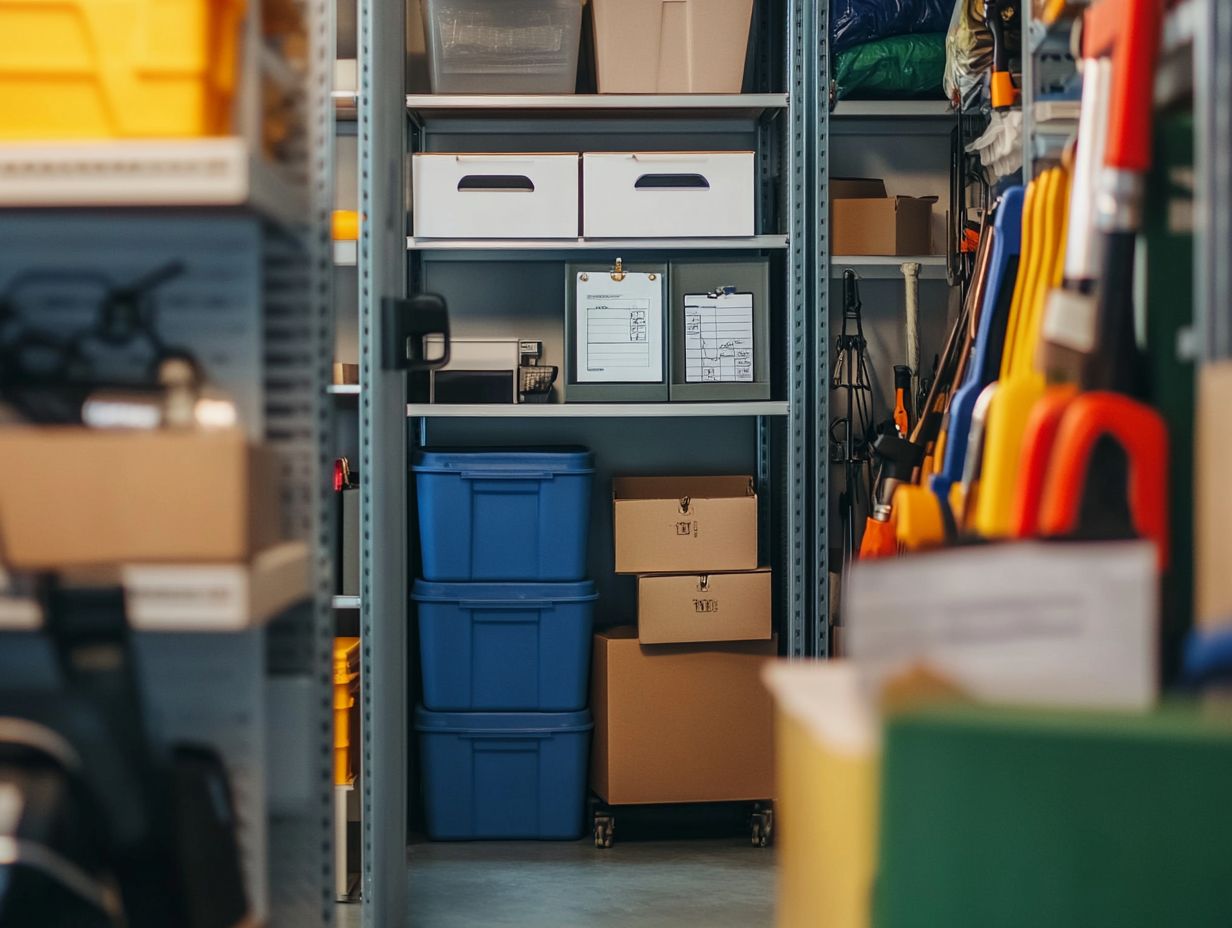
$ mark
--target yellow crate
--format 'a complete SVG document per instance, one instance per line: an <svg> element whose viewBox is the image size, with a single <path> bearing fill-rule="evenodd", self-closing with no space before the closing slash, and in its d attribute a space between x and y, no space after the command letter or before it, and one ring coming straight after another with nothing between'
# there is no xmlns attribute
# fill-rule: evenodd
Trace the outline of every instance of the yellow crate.
<svg viewBox="0 0 1232 928"><path fill-rule="evenodd" d="M28 140L195 137L231 134L232 103L238 82L240 26L245 12L245 0L0 0L0 140Z"/></svg>
<svg viewBox="0 0 1232 928"><path fill-rule="evenodd" d="M778 928L869 928L876 851L877 807L880 770L880 725L876 709L869 704L867 690L854 668L836 660L823 664L773 664L765 670L765 681L776 699L776 754L777 792L775 826L778 863L778 894L775 920Z"/></svg>

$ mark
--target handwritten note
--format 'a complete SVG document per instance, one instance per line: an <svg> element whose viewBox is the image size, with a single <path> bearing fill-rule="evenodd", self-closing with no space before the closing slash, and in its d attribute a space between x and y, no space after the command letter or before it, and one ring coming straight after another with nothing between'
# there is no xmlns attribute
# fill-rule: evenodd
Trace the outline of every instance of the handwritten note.
<svg viewBox="0 0 1232 928"><path fill-rule="evenodd" d="M576 328L577 382L663 382L663 312L662 281L659 275L627 273L617 282L610 273L582 272L577 275Z"/></svg>
<svg viewBox="0 0 1232 928"><path fill-rule="evenodd" d="M685 294L684 323L686 383L724 382L751 383L754 379L753 295L749 293Z"/></svg>

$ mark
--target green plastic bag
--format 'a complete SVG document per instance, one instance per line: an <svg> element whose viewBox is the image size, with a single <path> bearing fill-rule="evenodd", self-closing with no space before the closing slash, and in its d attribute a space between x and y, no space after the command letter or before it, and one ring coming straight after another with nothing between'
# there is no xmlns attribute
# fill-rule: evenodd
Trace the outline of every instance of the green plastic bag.
<svg viewBox="0 0 1232 928"><path fill-rule="evenodd" d="M943 97L942 84L946 62L945 32L917 35L903 35L861 44L841 52L836 56L834 74L838 99L889 99L938 98Z"/></svg>

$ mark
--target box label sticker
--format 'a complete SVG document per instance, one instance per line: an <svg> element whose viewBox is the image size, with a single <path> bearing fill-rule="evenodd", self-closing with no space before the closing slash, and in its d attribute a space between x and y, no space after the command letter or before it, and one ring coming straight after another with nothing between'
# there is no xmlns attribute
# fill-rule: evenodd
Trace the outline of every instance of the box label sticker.
<svg viewBox="0 0 1232 928"><path fill-rule="evenodd" d="M698 523L690 521L675 522L675 535L685 537L691 536L698 537Z"/></svg>
<svg viewBox="0 0 1232 928"><path fill-rule="evenodd" d="M693 601L695 612L700 613L719 613L719 602L715 599L694 599Z"/></svg>

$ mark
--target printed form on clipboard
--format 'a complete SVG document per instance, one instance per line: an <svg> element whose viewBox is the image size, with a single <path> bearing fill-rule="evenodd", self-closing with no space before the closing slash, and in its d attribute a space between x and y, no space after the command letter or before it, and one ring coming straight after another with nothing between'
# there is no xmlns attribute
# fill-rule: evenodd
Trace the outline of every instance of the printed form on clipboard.
<svg viewBox="0 0 1232 928"><path fill-rule="evenodd" d="M703 294L685 294L684 302L685 379L687 383L752 383L754 379L754 306L752 293L735 293L727 288Z"/></svg>
<svg viewBox="0 0 1232 928"><path fill-rule="evenodd" d="M576 357L576 381L582 383L660 383L664 380L663 361L663 283L659 274L625 272L619 280L606 272L579 272L576 279Z"/></svg>

